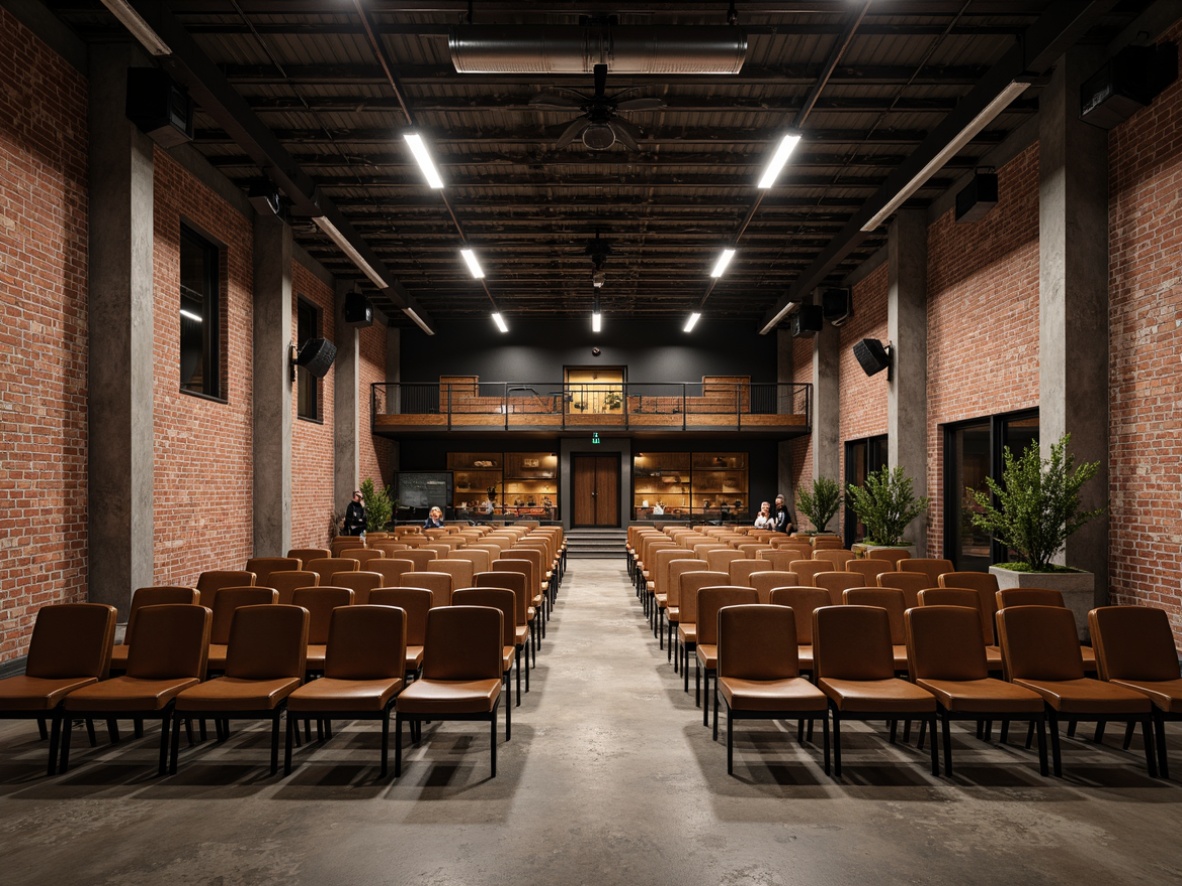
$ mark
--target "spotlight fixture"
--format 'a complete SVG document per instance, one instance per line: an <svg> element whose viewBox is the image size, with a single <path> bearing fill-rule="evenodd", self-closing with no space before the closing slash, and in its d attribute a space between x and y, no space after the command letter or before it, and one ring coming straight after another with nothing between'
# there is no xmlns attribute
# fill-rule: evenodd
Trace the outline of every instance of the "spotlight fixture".
<svg viewBox="0 0 1182 886"><path fill-rule="evenodd" d="M696 311L690 314L682 330L687 333L692 331L701 317L701 313Z"/></svg>
<svg viewBox="0 0 1182 886"><path fill-rule="evenodd" d="M592 272L591 278L593 287L596 289L602 288L605 282L605 273L601 270L597 270Z"/></svg>
<svg viewBox="0 0 1182 886"><path fill-rule="evenodd" d="M506 323L502 315L499 311L494 311L491 315L493 321L501 333L506 333L509 331Z"/></svg>
<svg viewBox="0 0 1182 886"><path fill-rule="evenodd" d="M442 189L444 184L433 162L425 144L420 134L416 132L408 132L404 134L404 139L410 148L423 173L431 189Z"/></svg>
<svg viewBox="0 0 1182 886"><path fill-rule="evenodd" d="M757 185L758 189L768 189L772 187L793 151L801 139L801 134L791 133L784 136L759 181Z"/></svg>
<svg viewBox="0 0 1182 886"><path fill-rule="evenodd" d="M711 272L710 276L714 278L718 278L722 277L734 256L737 251L733 248L725 248L720 255L715 264Z"/></svg>
<svg viewBox="0 0 1182 886"><path fill-rule="evenodd" d="M473 277L477 279L482 279L485 275L474 250L469 248L461 249L461 254L469 269Z"/></svg>

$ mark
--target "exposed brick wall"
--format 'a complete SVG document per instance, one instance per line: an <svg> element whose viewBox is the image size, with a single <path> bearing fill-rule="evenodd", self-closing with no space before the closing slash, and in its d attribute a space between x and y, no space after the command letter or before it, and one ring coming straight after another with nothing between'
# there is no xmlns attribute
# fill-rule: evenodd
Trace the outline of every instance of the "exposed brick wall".
<svg viewBox="0 0 1182 886"><path fill-rule="evenodd" d="M359 330L359 385L358 398L359 478L372 478L375 484L384 486L392 483L396 466L396 447L392 440L372 435L372 407L371 384L386 381L386 353L387 327L376 322L373 326Z"/></svg>
<svg viewBox="0 0 1182 886"><path fill-rule="evenodd" d="M154 383L154 571L157 584L193 584L204 569L241 568L252 551L253 462L252 441L252 222L193 177L158 147L155 152L154 333L155 378ZM182 220L221 245L221 297L223 330L224 404L179 392L179 237Z"/></svg>
<svg viewBox="0 0 1182 886"><path fill-rule="evenodd" d="M928 556L943 556L942 424L1037 406L1039 402L1039 202L1039 157L1037 145L1032 145L999 170L999 204L979 222L958 224L951 209L928 228L928 348L927 485L932 502L929 512Z"/></svg>
<svg viewBox="0 0 1182 886"><path fill-rule="evenodd" d="M319 407L321 422L298 418L298 402L293 385L292 488L291 547L311 547L326 546L331 536L334 509L334 381L335 369L331 369L319 383ZM321 309L321 336L331 340L335 313L335 296L333 288L298 262L293 262L292 340L297 341L298 326L297 299L303 298Z"/></svg>
<svg viewBox="0 0 1182 886"><path fill-rule="evenodd" d="M0 349L0 496L5 508L0 516L0 664L25 655L36 611L45 604L84 601L87 581L87 264L88 258L87 81L4 9L0 8Z"/></svg>
<svg viewBox="0 0 1182 886"><path fill-rule="evenodd" d="M1182 646L1182 436L1182 363L1182 271L1179 264L1182 245L1182 83L1173 84L1149 106L1110 132L1109 222L1110 326L1110 590L1112 603L1138 603L1162 607L1169 613L1177 642ZM1182 40L1182 26L1177 24L1167 39Z"/></svg>

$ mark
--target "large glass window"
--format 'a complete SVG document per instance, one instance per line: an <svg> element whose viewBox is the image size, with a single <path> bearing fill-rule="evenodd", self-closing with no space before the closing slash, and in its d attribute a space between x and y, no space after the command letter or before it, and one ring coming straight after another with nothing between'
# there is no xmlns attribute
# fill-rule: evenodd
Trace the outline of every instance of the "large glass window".
<svg viewBox="0 0 1182 886"><path fill-rule="evenodd" d="M316 377L303 366L298 366L297 371L297 387L298 417L311 420L320 420L320 388L321 380ZM297 298L297 347L301 349L307 341L321 337L321 311L317 306L302 298Z"/></svg>
<svg viewBox="0 0 1182 886"><path fill-rule="evenodd" d="M221 397L220 356L219 259L217 247L182 225L180 239L180 387L184 391L216 398Z"/></svg>
<svg viewBox="0 0 1182 886"><path fill-rule="evenodd" d="M888 456L888 438L886 434L853 441L847 441L845 445L845 483L857 486L864 485L867 475L887 464ZM865 537L865 527L857 518L852 509L845 507L844 538L846 547Z"/></svg>

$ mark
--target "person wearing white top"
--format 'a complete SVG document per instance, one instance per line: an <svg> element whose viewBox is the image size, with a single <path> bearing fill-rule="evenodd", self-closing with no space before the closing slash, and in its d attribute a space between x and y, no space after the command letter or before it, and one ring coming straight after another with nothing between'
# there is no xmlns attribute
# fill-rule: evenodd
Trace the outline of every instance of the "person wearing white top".
<svg viewBox="0 0 1182 886"><path fill-rule="evenodd" d="M771 512L771 507L769 502L765 501L761 503L759 514L754 521L755 528L766 529L775 529L775 525L776 521L775 517Z"/></svg>

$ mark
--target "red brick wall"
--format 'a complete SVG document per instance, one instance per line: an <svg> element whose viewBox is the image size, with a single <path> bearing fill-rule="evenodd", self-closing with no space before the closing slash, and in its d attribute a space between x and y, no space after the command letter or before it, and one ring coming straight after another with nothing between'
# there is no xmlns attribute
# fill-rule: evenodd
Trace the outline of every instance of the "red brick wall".
<svg viewBox="0 0 1182 886"><path fill-rule="evenodd" d="M1037 406L1039 401L1039 322L1038 146L1033 144L998 171L1000 202L979 222L958 224L951 209L928 228L928 434L928 490L932 501L929 513L928 556L943 556L942 449L942 424Z"/></svg>
<svg viewBox="0 0 1182 886"><path fill-rule="evenodd" d="M1112 603L1142 603L1167 609L1177 641L1182 645L1182 534L1179 505L1182 494L1182 326L1182 278L1179 271L1182 235L1182 83L1173 84L1149 106L1110 132L1109 222L1110 326L1110 587ZM1176 25L1167 39L1182 40L1182 25Z"/></svg>
<svg viewBox="0 0 1182 886"><path fill-rule="evenodd" d="M0 500L5 504L0 519L0 664L25 655L36 611L45 604L85 600L87 576L87 264L88 256L87 83L83 77L0 7L0 354Z"/></svg>
<svg viewBox="0 0 1182 886"><path fill-rule="evenodd" d="M386 381L386 341L387 331L386 326L377 323L359 331L359 387L358 396L359 476L361 480L372 478L376 486L385 486L392 482L396 464L395 444L390 440L372 435L370 431L372 406L371 384Z"/></svg>
<svg viewBox="0 0 1182 886"><path fill-rule="evenodd" d="M298 418L298 402L293 385L292 494L291 547L309 547L326 546L331 534L334 510L334 368L330 370L320 382L320 423ZM303 298L321 309L321 336L331 339L334 322L335 298L333 288L296 261L293 267L292 340L297 340L298 325L297 298Z"/></svg>
<svg viewBox="0 0 1182 886"><path fill-rule="evenodd" d="M189 174L162 150L155 150L154 324L156 372L154 381L155 467L154 472L155 582L162 584L192 584L205 569L241 568L252 552L253 457L252 448L252 222ZM223 327L224 404L179 392L179 236L182 219L221 246L221 288Z"/></svg>

